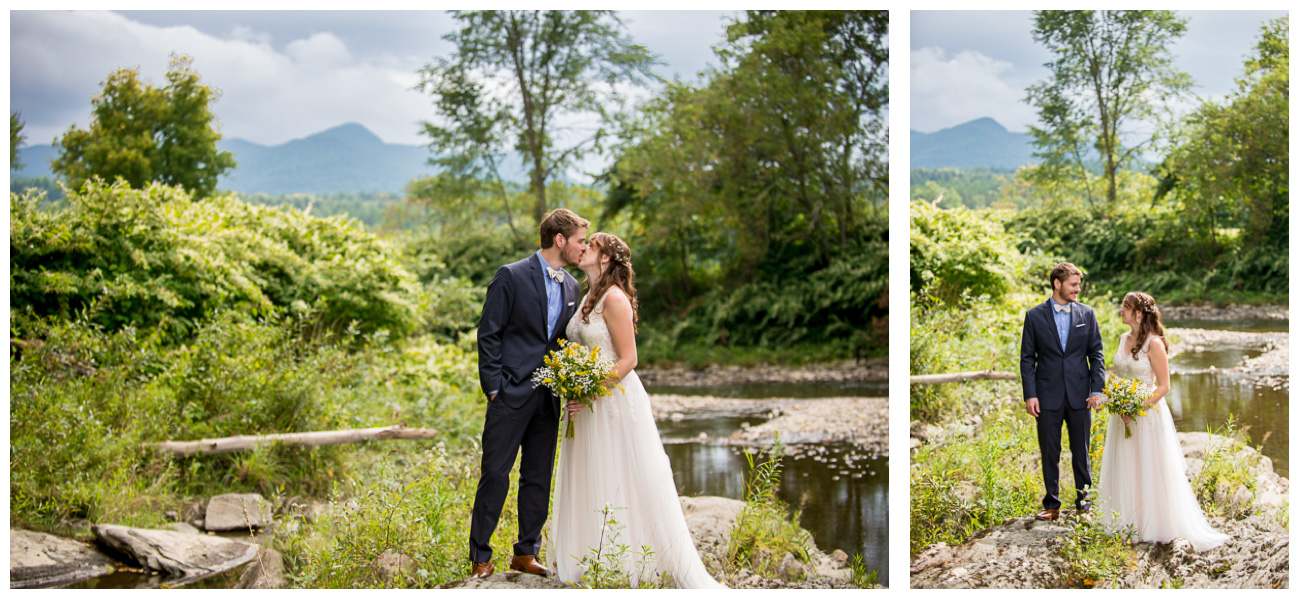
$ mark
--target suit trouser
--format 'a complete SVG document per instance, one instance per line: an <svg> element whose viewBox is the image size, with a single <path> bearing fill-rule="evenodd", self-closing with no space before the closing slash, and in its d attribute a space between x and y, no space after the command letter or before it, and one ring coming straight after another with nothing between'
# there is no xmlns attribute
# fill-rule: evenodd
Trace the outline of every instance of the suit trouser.
<svg viewBox="0 0 1300 600"><path fill-rule="evenodd" d="M1042 461L1042 470L1046 494L1043 500L1043 507L1049 509L1057 509L1062 505L1059 496L1059 471L1058 467L1061 451L1061 429L1064 422L1068 433L1076 493L1076 508L1087 496L1086 489L1092 485L1088 448L1091 431L1091 412L1086 406L1081 409L1071 409L1066 401L1060 408L1053 410L1041 410L1037 419L1037 432Z"/></svg>
<svg viewBox="0 0 1300 600"><path fill-rule="evenodd" d="M509 488L509 473L522 448L518 497L518 537L513 549L516 555L536 555L540 546L541 531L547 516L558 429L558 418L552 405L552 398L539 388L520 408L509 407L499 396L488 403L482 439L481 471L472 512L470 532L470 562L488 562L492 555L490 542L499 520Z"/></svg>

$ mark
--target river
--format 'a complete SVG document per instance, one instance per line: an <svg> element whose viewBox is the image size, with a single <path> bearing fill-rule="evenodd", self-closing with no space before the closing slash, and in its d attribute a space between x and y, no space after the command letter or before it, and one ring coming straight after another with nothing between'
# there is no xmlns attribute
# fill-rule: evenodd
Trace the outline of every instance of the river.
<svg viewBox="0 0 1300 600"><path fill-rule="evenodd" d="M1259 343L1245 342L1219 342L1199 352L1182 348L1170 361L1171 389L1167 401L1173 414L1176 429L1182 432L1214 430L1222 426L1231 414L1240 427L1248 427L1252 447L1262 444L1261 451L1272 460L1275 470L1280 476L1289 477L1289 390L1285 386L1279 389L1257 384L1240 373L1225 372L1245 359L1259 356L1263 350ZM1260 333L1269 332L1288 332L1289 321L1275 320L1185 320L1168 322L1167 327Z"/></svg>
<svg viewBox="0 0 1300 600"><path fill-rule="evenodd" d="M850 555L861 554L867 571L876 570L881 584L888 586L888 456L873 455L855 445L835 443L795 449L784 458L778 497L792 508L802 507L799 524L810 532L818 548L827 553L839 548ZM716 411L701 411L679 421L664 420L658 424L680 494L744 498L744 476L748 469L743 448L715 441L698 442L701 432L714 439L727 437L747 423L756 427L767 419L761 414L739 414ZM701 395L751 399L784 398L879 397L887 396L887 385L880 382L857 382L849 383L755 383L703 386L649 386L650 394Z"/></svg>

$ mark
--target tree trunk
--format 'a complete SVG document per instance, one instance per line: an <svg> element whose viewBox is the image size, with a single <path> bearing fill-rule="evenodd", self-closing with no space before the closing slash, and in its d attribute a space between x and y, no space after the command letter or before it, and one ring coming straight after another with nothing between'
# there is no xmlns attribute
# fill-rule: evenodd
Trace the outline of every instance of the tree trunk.
<svg viewBox="0 0 1300 600"><path fill-rule="evenodd" d="M252 449L256 446L277 443L316 447L370 440L413 439L431 439L438 436L438 432L432 429L408 428L398 425L385 427L332 431L273 434L254 436L240 436L192 441L168 441L144 444L160 451L184 456L221 454Z"/></svg>
<svg viewBox="0 0 1300 600"><path fill-rule="evenodd" d="M989 370L957 373L910 376L910 385L934 385L946 383L960 383L975 380L1013 380L1019 378L1016 374Z"/></svg>

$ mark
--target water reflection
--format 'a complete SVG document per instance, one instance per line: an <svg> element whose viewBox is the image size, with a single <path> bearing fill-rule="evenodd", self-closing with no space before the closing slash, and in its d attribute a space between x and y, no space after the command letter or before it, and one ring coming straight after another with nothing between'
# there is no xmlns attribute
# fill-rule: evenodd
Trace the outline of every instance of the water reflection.
<svg viewBox="0 0 1300 600"><path fill-rule="evenodd" d="M824 450L784 458L778 497L793 508L803 507L800 524L811 533L818 548L827 553L838 548L851 555L862 554L867 570L877 570L882 584L888 585L888 469L886 456L872 457L854 446L836 444L819 447ZM698 443L665 443L665 449L670 459L679 493L685 495L710 495L741 499L744 495L744 481L747 465L742 448L720 444ZM685 433L687 420L676 425L677 431Z"/></svg>

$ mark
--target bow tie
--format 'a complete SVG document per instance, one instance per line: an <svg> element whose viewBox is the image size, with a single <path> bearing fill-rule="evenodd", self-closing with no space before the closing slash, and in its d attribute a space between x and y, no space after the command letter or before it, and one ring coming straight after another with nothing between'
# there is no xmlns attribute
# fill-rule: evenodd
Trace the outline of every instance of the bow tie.
<svg viewBox="0 0 1300 600"><path fill-rule="evenodd" d="M552 269L550 266L546 267L547 276L549 277L558 283L562 283L564 279L565 272L561 269L562 270Z"/></svg>
<svg viewBox="0 0 1300 600"><path fill-rule="evenodd" d="M1068 304L1063 306L1055 303L1053 303L1054 312L1070 314L1070 307Z"/></svg>

